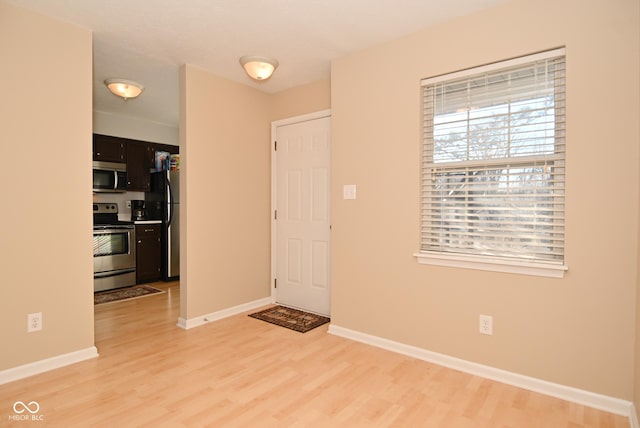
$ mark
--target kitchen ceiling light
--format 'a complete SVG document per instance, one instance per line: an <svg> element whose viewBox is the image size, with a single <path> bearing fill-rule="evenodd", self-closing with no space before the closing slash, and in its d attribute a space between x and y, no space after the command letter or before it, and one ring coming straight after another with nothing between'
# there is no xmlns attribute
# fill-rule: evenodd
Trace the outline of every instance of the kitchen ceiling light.
<svg viewBox="0 0 640 428"><path fill-rule="evenodd" d="M133 81L121 79L117 79L108 79L104 81L105 84L113 94L122 97L126 101L127 99L134 98L140 95L144 88L141 84Z"/></svg>
<svg viewBox="0 0 640 428"><path fill-rule="evenodd" d="M270 77L279 64L277 60L270 58L258 56L242 56L239 61L249 76L256 80L265 80Z"/></svg>

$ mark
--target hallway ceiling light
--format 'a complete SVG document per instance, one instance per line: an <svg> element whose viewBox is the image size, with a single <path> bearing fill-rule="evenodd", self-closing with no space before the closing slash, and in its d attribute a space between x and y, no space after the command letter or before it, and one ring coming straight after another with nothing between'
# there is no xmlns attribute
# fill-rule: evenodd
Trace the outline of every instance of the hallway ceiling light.
<svg viewBox="0 0 640 428"><path fill-rule="evenodd" d="M127 99L134 98L140 95L144 88L141 84L134 81L127 80L123 79L113 78L104 81L105 84L113 94L122 97L126 101Z"/></svg>
<svg viewBox="0 0 640 428"><path fill-rule="evenodd" d="M256 80L265 80L270 77L279 64L277 60L270 58L258 56L242 56L239 61L249 76Z"/></svg>

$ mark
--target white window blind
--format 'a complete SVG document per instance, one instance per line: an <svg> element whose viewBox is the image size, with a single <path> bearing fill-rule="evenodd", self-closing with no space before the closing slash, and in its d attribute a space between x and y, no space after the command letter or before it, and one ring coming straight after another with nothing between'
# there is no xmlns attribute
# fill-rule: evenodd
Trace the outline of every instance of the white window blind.
<svg viewBox="0 0 640 428"><path fill-rule="evenodd" d="M565 150L565 72L564 49L552 51L423 80L424 114L424 136L422 170L422 206L421 253L485 256L490 258L541 263L564 264Z"/></svg>

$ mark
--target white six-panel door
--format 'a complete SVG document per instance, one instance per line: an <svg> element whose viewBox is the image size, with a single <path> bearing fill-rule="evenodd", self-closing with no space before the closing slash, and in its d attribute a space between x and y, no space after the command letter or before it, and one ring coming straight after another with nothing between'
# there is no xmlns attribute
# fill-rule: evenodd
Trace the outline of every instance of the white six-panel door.
<svg viewBox="0 0 640 428"><path fill-rule="evenodd" d="M325 315L330 315L330 117L322 117L275 127L275 136L277 147L275 153L275 248L275 276L277 285L275 289L276 303Z"/></svg>

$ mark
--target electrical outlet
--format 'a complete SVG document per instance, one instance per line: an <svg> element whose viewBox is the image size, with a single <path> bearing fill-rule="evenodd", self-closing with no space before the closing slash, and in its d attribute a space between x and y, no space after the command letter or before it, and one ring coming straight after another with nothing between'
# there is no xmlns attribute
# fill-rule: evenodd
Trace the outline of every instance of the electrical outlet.
<svg viewBox="0 0 640 428"><path fill-rule="evenodd" d="M479 320L479 332L482 334L488 335L492 335L493 333L493 329L492 316L486 315L480 315Z"/></svg>
<svg viewBox="0 0 640 428"><path fill-rule="evenodd" d="M38 313L28 314L28 332L33 332L42 330L42 313L40 312Z"/></svg>

